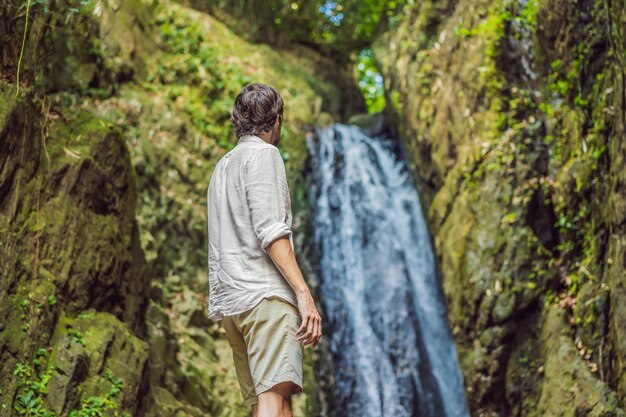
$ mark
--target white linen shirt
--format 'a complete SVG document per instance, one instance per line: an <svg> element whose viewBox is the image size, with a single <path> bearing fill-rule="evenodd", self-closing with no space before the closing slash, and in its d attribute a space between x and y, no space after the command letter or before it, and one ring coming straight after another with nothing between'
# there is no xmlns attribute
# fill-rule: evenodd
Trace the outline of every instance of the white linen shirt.
<svg viewBox="0 0 626 417"><path fill-rule="evenodd" d="M219 160L211 176L207 192L208 246L208 318L215 321L221 320L224 316L238 314L253 307L264 298L274 294L298 307L295 292L276 266L266 251L266 247L277 238L288 235L293 250L291 202L284 163L277 147L254 135L243 135L238 140L237 145Z"/></svg>

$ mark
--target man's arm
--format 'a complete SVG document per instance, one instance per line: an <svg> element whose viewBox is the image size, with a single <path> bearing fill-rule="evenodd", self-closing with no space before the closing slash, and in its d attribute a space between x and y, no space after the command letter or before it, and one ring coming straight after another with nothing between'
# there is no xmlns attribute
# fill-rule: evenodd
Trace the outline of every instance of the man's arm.
<svg viewBox="0 0 626 417"><path fill-rule="evenodd" d="M297 264L289 239L292 232L285 222L290 205L288 187L284 163L277 148L267 148L258 151L248 163L245 175L245 191L253 229L260 246L272 259L274 263L293 289L297 298L299 311L303 322L297 331L300 340L305 345L310 343L315 347L321 335L321 318L315 304L308 287Z"/></svg>
<svg viewBox="0 0 626 417"><path fill-rule="evenodd" d="M311 343L312 347L315 348L321 336L321 317L318 311L308 286L305 281L298 265L290 242L288 236L284 236L275 240L268 245L266 250L281 273L289 283L296 293L299 309L303 320L297 332L299 340L305 345Z"/></svg>

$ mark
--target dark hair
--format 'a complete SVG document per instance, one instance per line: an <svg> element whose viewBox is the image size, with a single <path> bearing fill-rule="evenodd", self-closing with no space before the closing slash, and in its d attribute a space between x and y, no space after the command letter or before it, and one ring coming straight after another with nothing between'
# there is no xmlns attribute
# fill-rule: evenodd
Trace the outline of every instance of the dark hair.
<svg viewBox="0 0 626 417"><path fill-rule="evenodd" d="M255 135L259 133L270 131L277 117L280 116L282 121L283 111L283 102L282 98L276 89L268 85L260 83L252 83L244 86L236 98L231 118L232 123L237 136L238 137L248 134Z"/></svg>

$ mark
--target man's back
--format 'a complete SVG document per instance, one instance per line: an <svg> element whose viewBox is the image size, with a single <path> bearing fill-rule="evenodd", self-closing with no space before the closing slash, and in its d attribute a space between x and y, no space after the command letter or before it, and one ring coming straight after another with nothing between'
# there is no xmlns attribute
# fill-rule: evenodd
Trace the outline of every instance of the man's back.
<svg viewBox="0 0 626 417"><path fill-rule="evenodd" d="M265 249L275 239L288 235L293 249L291 203L284 164L277 148L255 135L245 135L240 137L236 146L219 160L212 175L207 192L208 211L209 271L209 294L208 317L214 320L248 310L266 297L273 295L279 296L297 307L296 296L289 283L285 280Z"/></svg>

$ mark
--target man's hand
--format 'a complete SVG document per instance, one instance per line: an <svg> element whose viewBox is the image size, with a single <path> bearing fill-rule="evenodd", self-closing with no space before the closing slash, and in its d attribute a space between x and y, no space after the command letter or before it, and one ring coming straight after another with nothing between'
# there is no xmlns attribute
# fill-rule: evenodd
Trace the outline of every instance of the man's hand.
<svg viewBox="0 0 626 417"><path fill-rule="evenodd" d="M310 343L313 349L315 348L322 334L321 325L321 317L316 307L315 303L309 290L302 292L296 293L300 314L302 318L302 323L297 331L298 339L305 346Z"/></svg>

